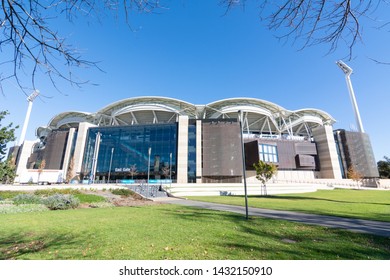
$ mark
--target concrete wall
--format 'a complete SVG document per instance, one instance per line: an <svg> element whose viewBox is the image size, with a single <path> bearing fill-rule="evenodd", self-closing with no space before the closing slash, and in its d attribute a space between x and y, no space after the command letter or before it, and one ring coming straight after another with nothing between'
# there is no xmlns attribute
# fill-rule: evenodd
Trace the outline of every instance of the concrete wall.
<svg viewBox="0 0 390 280"><path fill-rule="evenodd" d="M336 146L334 138L332 126L326 125L324 126L318 127L312 130L313 138L317 145L317 149L320 167L319 178L323 178L340 179L342 178L341 170Z"/></svg>
<svg viewBox="0 0 390 280"><path fill-rule="evenodd" d="M95 127L97 126L89 123L83 122L79 124L79 125L74 154L74 172L77 173L81 172L82 164L83 160L84 152L88 130L91 127Z"/></svg>
<svg viewBox="0 0 390 280"><path fill-rule="evenodd" d="M26 166L29 158L32 153L32 149L35 144L39 142L38 140L36 141L24 141L20 148L19 149L19 159L18 164L16 170L17 177L15 178L15 182L18 183L23 183L25 179L26 181L24 174L28 173L27 172L27 168Z"/></svg>

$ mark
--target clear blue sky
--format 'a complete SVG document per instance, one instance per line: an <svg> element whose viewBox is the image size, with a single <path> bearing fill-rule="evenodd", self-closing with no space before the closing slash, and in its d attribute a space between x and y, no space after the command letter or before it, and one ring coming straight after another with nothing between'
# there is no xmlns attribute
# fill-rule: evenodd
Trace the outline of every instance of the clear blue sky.
<svg viewBox="0 0 390 280"><path fill-rule="evenodd" d="M45 125L57 114L66 111L77 111L94 112L111 103L125 98L148 95L172 97L196 104L205 104L221 99L235 97L251 97L271 101L290 110L313 108L324 110L334 117L337 122L333 127L349 129L356 126L353 111L343 73L335 64L336 60L344 58L349 52L342 47L335 52L327 55L328 46L324 45L307 48L301 51L289 41L286 45L278 41L259 19L255 5L248 3L246 10L237 9L224 16L225 10L218 5L218 1L182 1L170 1L170 7L159 14L137 15L130 19L134 32L120 19L104 18L99 22L92 19L88 22L81 18L72 23L61 22L58 26L60 34L70 37L68 42L82 50L86 59L100 61L99 65L105 72L94 69L83 69L78 72L79 76L99 85L86 85L81 89L60 83L63 93L55 92L48 79L40 78L36 86L45 97L38 98L34 103L26 139L35 140L35 130L38 126ZM376 160L382 159L384 155L390 156L389 140L390 134L388 115L390 102L390 66L375 64L369 58L389 60L390 34L367 26L363 35L364 43L357 44L352 61L344 60L354 71L352 80L364 127L371 138ZM0 110L7 109L10 113L4 123L13 122L22 126L27 108L26 95L9 80L3 83L4 96L0 96Z"/></svg>

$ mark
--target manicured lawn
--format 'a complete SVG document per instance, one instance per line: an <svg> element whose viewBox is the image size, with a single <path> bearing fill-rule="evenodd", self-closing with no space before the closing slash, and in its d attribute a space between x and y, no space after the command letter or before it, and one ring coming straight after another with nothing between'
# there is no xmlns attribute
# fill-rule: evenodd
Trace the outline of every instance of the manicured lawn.
<svg viewBox="0 0 390 280"><path fill-rule="evenodd" d="M263 218L252 218L247 221L242 215L173 205L156 205L152 206L64 210L29 213L5 214L0 215L0 259L99 259L103 260L116 259L140 260L145 259L155 260L174 259L201 260L222 259L390 259L390 239L345 231Z"/></svg>
<svg viewBox="0 0 390 280"><path fill-rule="evenodd" d="M390 222L390 191L372 190L356 190L337 189L333 190L321 190L311 193L280 195L262 197L260 196L248 196L248 205L252 207L272 209L298 211L309 213L366 219ZM245 206L245 200L243 196L214 196L212 197L190 197L190 199L212 202Z"/></svg>

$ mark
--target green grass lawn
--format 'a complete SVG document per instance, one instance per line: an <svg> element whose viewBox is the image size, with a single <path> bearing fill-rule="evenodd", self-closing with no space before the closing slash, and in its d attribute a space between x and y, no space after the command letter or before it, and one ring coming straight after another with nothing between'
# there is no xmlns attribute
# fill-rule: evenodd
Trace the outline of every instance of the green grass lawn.
<svg viewBox="0 0 390 280"><path fill-rule="evenodd" d="M311 193L291 194L267 196L248 196L248 205L252 207L272 209L298 211L323 215L330 215L354 218L358 218L390 222L390 191L370 190L356 190L337 189L333 190L321 190ZM243 196L215 196L211 197L189 197L189 199L228 204L245 206L245 200Z"/></svg>
<svg viewBox="0 0 390 280"><path fill-rule="evenodd" d="M245 219L242 215L174 205L156 205L151 206L64 210L29 213L5 214L0 215L0 259L78 259L96 259L105 260L114 259L142 260L187 259L185 260L262 259L390 259L390 238L379 237L354 233L346 231L306 225L279 220L260 218Z"/></svg>

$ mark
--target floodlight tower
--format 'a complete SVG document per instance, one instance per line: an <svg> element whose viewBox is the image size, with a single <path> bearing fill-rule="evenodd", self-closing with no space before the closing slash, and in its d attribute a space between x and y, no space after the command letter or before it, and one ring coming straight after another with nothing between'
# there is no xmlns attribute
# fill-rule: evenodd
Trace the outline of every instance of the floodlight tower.
<svg viewBox="0 0 390 280"><path fill-rule="evenodd" d="M25 137L29 120L31 112L34 99L40 94L39 90L34 90L32 94L31 95L27 97L28 105L28 107L24 123L21 134L20 136L18 145L20 146L23 144Z"/></svg>
<svg viewBox="0 0 390 280"><path fill-rule="evenodd" d="M356 99L354 93L351 81L350 76L353 73L352 69L343 62L340 60L335 63L341 68L341 70L344 72L347 85L349 91L350 97L354 111L357 124L359 132L365 133L364 132L364 130L359 111Z"/></svg>

